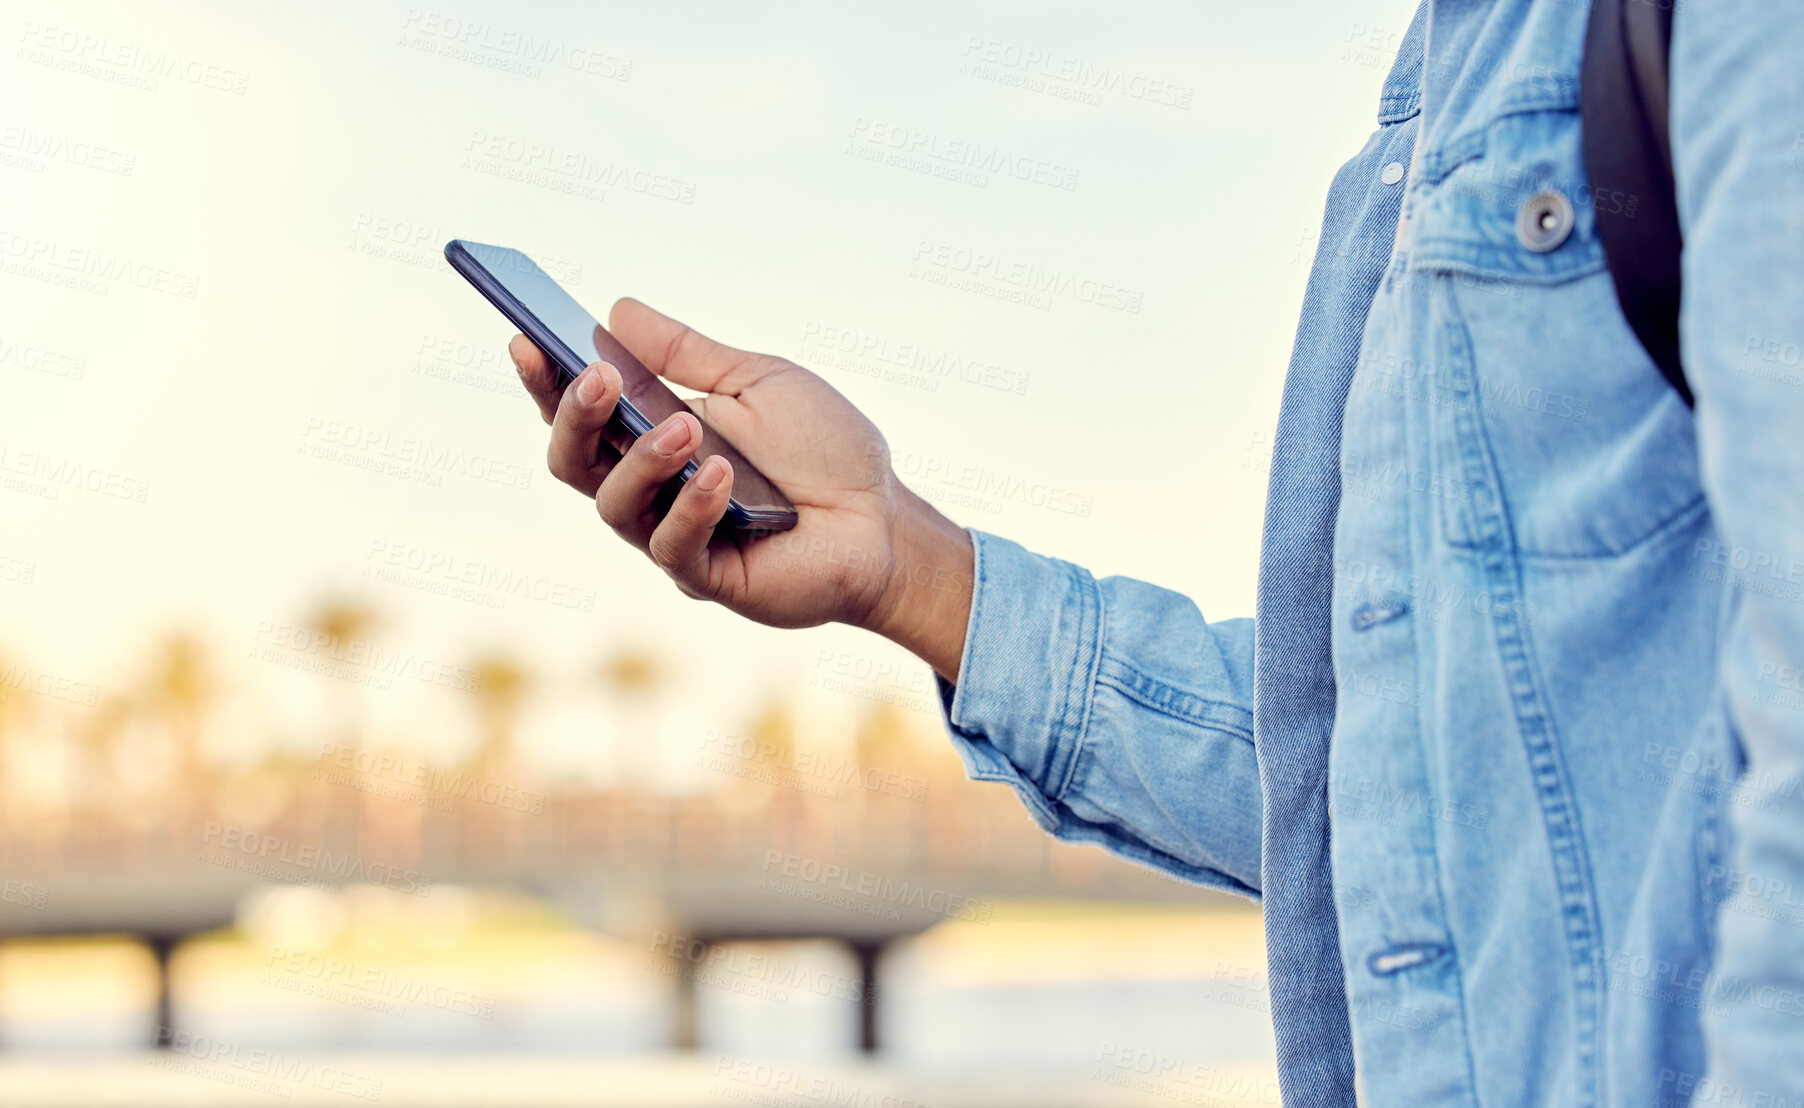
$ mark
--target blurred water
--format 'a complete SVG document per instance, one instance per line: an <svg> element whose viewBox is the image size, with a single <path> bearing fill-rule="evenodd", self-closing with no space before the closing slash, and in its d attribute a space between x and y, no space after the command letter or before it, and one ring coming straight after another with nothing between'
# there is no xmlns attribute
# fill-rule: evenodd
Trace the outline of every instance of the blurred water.
<svg viewBox="0 0 1804 1108"><path fill-rule="evenodd" d="M989 923L953 922L896 945L879 963L876 990L868 996L854 953L833 941L739 942L691 949L655 940L636 942L572 930L467 937L449 946L423 933L398 946L365 939L310 952L225 934L191 943L175 955L175 1049L157 1055L140 1049L153 1022L142 948L123 942L8 945L0 965L13 967L11 987L0 983L0 1101L6 1104L261 1103L273 1096L296 1102L478 1103L473 1090L504 1086L512 1103L815 1103L836 1089L854 1103L982 1104L1276 1103L1258 916L1249 912L1109 912L1045 906L1005 912ZM682 1020L684 984L692 990L695 1052L671 1053ZM860 1014L873 1001L882 1050L872 1058L859 1052Z"/></svg>
<svg viewBox="0 0 1804 1108"><path fill-rule="evenodd" d="M691 968L695 985L697 1043L701 1050L723 1055L817 1061L847 1060L857 1057L860 1044L860 1015L865 999L856 958L841 944L817 941L782 943L734 943L715 950Z"/></svg>
<svg viewBox="0 0 1804 1108"><path fill-rule="evenodd" d="M1221 1003L1212 982L1191 980L1162 983L1098 982L947 990L901 998L883 1016L893 1036L890 1054L907 1071L962 1076L977 1074L1088 1074L1129 1052L1205 1064L1257 1064L1275 1050L1266 1011Z"/></svg>

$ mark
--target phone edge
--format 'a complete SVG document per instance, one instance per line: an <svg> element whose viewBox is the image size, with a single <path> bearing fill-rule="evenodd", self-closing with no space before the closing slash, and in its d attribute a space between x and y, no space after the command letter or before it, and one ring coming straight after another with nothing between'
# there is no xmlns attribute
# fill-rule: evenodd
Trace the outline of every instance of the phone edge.
<svg viewBox="0 0 1804 1108"><path fill-rule="evenodd" d="M512 323L521 328L528 338L548 354L564 376L566 385L586 367L578 365L579 357L496 280L486 267L465 248L463 240L454 238L446 243L443 254L448 264ZM799 513L795 508L752 509L730 496L726 513L737 531L775 533L792 529L799 520ZM622 422L637 438L650 430L649 420L623 396L616 405L624 414ZM680 475L686 484L698 466L690 459Z"/></svg>

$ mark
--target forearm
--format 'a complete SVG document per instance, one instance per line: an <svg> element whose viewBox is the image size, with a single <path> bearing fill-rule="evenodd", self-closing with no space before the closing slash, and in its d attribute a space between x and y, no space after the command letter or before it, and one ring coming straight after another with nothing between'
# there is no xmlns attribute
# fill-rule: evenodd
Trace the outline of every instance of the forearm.
<svg viewBox="0 0 1804 1108"><path fill-rule="evenodd" d="M957 682L972 601L974 554L969 534L916 494L905 488L896 518L890 584L863 625L915 654L948 682Z"/></svg>

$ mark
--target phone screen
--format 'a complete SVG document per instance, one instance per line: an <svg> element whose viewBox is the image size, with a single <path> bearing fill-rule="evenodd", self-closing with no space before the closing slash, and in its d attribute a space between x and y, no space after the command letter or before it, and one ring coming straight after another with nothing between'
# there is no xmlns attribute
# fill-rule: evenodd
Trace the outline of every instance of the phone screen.
<svg viewBox="0 0 1804 1108"><path fill-rule="evenodd" d="M594 361L605 361L616 368L622 376L623 398L602 437L617 452L624 452L636 438L675 413L691 409L608 333L599 322L528 256L514 249L454 239L446 248L446 258L534 341L561 370L567 383ZM747 529L780 530L795 524L794 507L779 490L715 430L703 423L703 442L674 482L686 481L709 455L720 454L733 466L733 493L729 514L736 526Z"/></svg>

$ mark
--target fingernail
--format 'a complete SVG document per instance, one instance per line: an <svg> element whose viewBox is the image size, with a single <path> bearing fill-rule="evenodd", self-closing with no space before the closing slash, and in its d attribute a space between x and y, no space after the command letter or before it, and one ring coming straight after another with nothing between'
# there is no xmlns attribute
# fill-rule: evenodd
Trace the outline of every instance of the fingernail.
<svg viewBox="0 0 1804 1108"><path fill-rule="evenodd" d="M602 395L605 389L605 384L597 366L601 363L597 363L586 370L579 380L577 388L578 399L586 405L595 403Z"/></svg>
<svg viewBox="0 0 1804 1108"><path fill-rule="evenodd" d="M719 455L712 455L704 462L693 479L698 490L702 492L711 492L720 486L726 474L727 465Z"/></svg>
<svg viewBox="0 0 1804 1108"><path fill-rule="evenodd" d="M669 456L686 444L690 434L687 423L679 416L674 416L655 433L652 443L653 449L662 456Z"/></svg>

